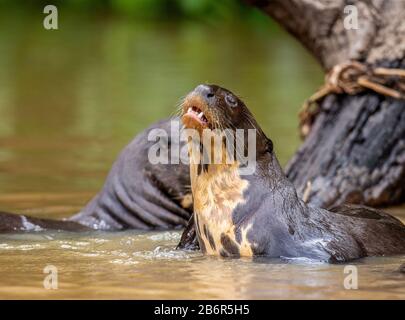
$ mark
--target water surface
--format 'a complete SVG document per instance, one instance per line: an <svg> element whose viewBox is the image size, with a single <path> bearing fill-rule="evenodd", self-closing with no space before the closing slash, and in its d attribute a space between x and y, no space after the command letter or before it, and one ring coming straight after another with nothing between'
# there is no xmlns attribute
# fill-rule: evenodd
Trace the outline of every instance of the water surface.
<svg viewBox="0 0 405 320"><path fill-rule="evenodd" d="M358 290L348 290L344 289L344 265L332 265L303 261L281 261L277 259L263 259L253 262L249 259L225 259L213 257L206 257L197 252L175 251L174 247L180 238L180 232L153 232L143 233L132 231L119 233L63 234L50 233L31 235L0 236L0 263L2 275L0 279L0 296L4 298L141 298L152 299L156 298L179 299L243 299L286 298L299 299L332 298L405 299L405 275L398 272L399 262L405 262L405 256L386 258L367 258L352 264L358 267ZM44 277L43 268L47 265L57 266L59 286L57 290L45 290L43 286Z"/></svg>

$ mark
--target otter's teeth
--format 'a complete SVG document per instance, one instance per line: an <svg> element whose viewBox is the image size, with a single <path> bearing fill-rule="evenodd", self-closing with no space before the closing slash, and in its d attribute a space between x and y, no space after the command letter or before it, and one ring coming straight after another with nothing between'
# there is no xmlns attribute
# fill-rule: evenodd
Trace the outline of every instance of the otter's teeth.
<svg viewBox="0 0 405 320"><path fill-rule="evenodd" d="M190 107L187 112L189 113L192 112L192 107Z"/></svg>
<svg viewBox="0 0 405 320"><path fill-rule="evenodd" d="M204 115L203 112L200 112L198 115L198 116L201 120Z"/></svg>

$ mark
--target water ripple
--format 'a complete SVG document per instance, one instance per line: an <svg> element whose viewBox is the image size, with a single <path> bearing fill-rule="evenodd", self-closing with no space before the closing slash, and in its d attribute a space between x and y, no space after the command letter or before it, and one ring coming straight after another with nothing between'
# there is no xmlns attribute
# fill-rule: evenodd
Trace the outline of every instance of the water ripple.
<svg viewBox="0 0 405 320"><path fill-rule="evenodd" d="M185 260L190 259L197 255L199 255L199 253L193 253L185 251L180 250L176 250L172 248L164 248L160 246L159 246L154 249L155 250L149 251L143 251L135 252L134 251L133 256L144 259L151 260Z"/></svg>

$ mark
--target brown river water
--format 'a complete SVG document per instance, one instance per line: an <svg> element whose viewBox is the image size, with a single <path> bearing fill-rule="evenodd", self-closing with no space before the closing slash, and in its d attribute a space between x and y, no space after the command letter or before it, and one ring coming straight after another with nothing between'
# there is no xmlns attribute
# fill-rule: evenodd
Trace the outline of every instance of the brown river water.
<svg viewBox="0 0 405 320"><path fill-rule="evenodd" d="M169 116L182 96L200 82L218 83L240 94L250 107L268 135L273 139L279 159L284 165L299 144L296 115L300 105L322 82L322 72L314 60L292 39L276 26L213 26L187 22L179 24L136 22L123 19L85 16L64 16L57 32L44 31L41 17L19 13L18 18L3 14L0 18L0 135L0 209L42 217L63 218L77 212L101 187L107 173L119 151L137 133L156 120ZM152 232L127 231L114 233L73 233L43 232L24 234L0 235L0 298L92 298L247 299L284 298L293 299L380 298L405 299L405 276L397 271L405 256L369 258L353 262L358 271L358 289L349 290L344 288L345 265L331 265L300 260L257 259L224 259L204 256L199 253L173 250L180 237L180 231ZM58 274L58 289L44 289L45 266L56 266ZM388 210L405 221L405 206ZM211 41L214 30L216 41Z"/></svg>

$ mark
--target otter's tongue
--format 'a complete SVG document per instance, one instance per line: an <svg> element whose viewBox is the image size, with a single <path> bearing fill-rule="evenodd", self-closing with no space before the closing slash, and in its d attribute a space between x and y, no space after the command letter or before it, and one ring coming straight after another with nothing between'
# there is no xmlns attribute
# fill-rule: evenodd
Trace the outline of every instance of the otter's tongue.
<svg viewBox="0 0 405 320"><path fill-rule="evenodd" d="M202 110L194 106L188 108L187 112L183 115L183 123L184 123L186 127L195 127L196 125L202 127L208 127L208 120L205 116Z"/></svg>

